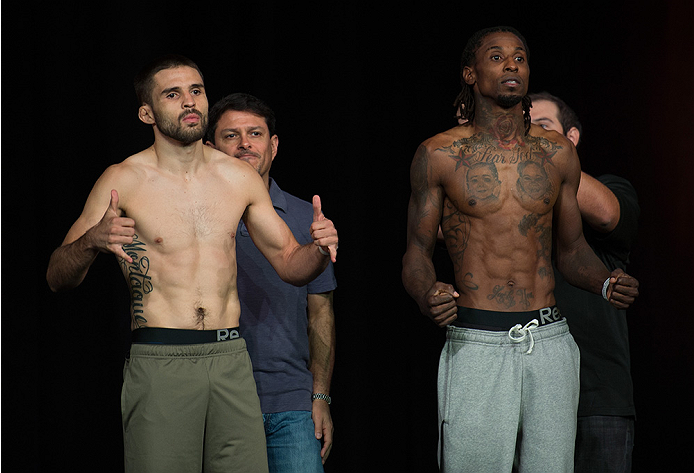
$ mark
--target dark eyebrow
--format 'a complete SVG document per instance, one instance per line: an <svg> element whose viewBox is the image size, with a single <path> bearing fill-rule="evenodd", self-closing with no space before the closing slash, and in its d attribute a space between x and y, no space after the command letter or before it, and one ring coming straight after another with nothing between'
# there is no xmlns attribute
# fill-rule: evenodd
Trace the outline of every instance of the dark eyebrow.
<svg viewBox="0 0 694 473"><path fill-rule="evenodd" d="M228 127L230 128L225 128L221 129L221 132L237 132L241 129L238 127ZM254 131L259 130L263 131L263 127L261 126L253 126L246 128L249 131Z"/></svg>
<svg viewBox="0 0 694 473"><path fill-rule="evenodd" d="M487 51L492 50L500 50L504 49L500 46L490 46L487 50ZM520 46L516 46L515 51L521 51L525 52L525 51L524 47Z"/></svg>
<svg viewBox="0 0 694 473"><path fill-rule="evenodd" d="M179 91L183 88L179 86L175 86L173 87L167 88L163 90L161 94L163 95L167 95L171 92ZM192 84L189 89L205 89L204 84Z"/></svg>

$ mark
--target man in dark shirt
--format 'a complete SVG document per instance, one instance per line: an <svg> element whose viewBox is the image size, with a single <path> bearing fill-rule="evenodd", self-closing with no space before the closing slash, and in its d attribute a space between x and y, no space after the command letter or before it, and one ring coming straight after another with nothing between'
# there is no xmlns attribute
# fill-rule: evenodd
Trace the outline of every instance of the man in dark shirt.
<svg viewBox="0 0 694 473"><path fill-rule="evenodd" d="M562 314L568 319L571 332L581 351L579 408L575 456L575 472L627 472L631 470L635 416L626 315L626 310L618 310L601 297L570 285L555 268L555 297ZM619 267L626 271L630 251L636 237L639 212L636 192L628 180L612 175L603 175L595 179L582 171L577 198L583 222L585 239L610 271ZM577 146L580 140L581 126L576 115L561 99L544 92L539 94L531 94L532 104L531 115L532 123L563 134Z"/></svg>

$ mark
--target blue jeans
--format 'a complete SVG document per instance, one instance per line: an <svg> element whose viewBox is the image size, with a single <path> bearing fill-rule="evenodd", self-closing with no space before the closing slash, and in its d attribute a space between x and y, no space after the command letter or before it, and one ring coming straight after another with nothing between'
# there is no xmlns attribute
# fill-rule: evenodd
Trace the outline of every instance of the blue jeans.
<svg viewBox="0 0 694 473"><path fill-rule="evenodd" d="M631 471L632 457L634 442L634 419L630 417L610 416L587 416L578 418L575 457L575 472L627 473Z"/></svg>
<svg viewBox="0 0 694 473"><path fill-rule="evenodd" d="M288 411L263 415L265 429L269 469L270 473L324 473L320 454L321 448L321 441L315 438L315 428L310 411Z"/></svg>

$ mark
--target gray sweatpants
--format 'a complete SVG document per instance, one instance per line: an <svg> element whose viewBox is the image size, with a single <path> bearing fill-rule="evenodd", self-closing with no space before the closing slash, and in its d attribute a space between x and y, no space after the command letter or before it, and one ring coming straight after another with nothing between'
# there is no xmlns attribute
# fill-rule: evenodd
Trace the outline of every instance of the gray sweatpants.
<svg viewBox="0 0 694 473"><path fill-rule="evenodd" d="M440 358L438 384L440 437L439 442L439 461L442 472L511 472L515 462L520 472L572 472L579 388L579 349L570 334L565 320L526 330L524 338L520 332L509 335L508 331L487 331L448 326L447 339Z"/></svg>

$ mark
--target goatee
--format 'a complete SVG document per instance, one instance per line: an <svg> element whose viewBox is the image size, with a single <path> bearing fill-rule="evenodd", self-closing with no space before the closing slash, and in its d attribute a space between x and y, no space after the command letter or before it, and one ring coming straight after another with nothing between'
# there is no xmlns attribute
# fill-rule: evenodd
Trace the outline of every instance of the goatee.
<svg viewBox="0 0 694 473"><path fill-rule="evenodd" d="M178 123L175 123L166 117L158 115L155 111L154 115L155 123L163 135L180 142L184 145L189 145L203 138L206 130L208 121L207 117L195 109L185 111L178 118ZM200 117L200 120L196 126L181 125L180 122L184 116L192 113Z"/></svg>
<svg viewBox="0 0 694 473"><path fill-rule="evenodd" d="M497 101L499 105L505 108L510 108L516 105L521 102L523 97L519 95L500 95Z"/></svg>

